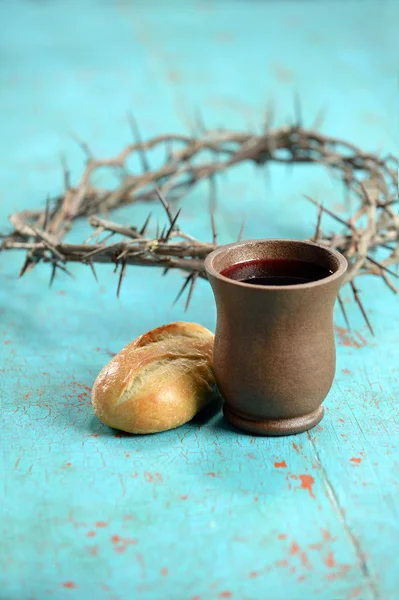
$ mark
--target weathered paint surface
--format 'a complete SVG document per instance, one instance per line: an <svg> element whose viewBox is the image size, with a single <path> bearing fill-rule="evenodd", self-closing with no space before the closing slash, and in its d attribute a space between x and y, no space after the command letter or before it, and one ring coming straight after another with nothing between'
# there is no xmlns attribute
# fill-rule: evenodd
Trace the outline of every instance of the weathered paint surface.
<svg viewBox="0 0 399 600"><path fill-rule="evenodd" d="M230 429L219 413L158 436L129 437L101 426L90 408L90 390L96 374L114 352L142 332L168 321L184 318L182 304L171 306L182 276L173 273L164 278L148 270L129 270L119 302L115 296L116 281L109 267L101 268L99 286L82 266L75 269L76 281L59 276L51 291L47 287L49 271L43 266L21 280L15 278L22 256L0 255L1 527L1 600L97 599L102 600L214 600L398 599L399 474L398 457L399 429L399 302L378 280L360 283L377 334L374 339L369 336L354 305L347 303L354 331L346 332L340 313L336 315L338 359L336 382L326 402L326 418L313 432L285 439L253 438ZM47 193L60 190L59 150L65 150L75 177L83 159L68 134L75 130L101 155L110 155L130 140L124 114L133 108L145 136L164 131L183 130L200 105L208 126L246 127L260 122L266 97L274 97L280 122L292 113L292 88L301 93L305 121L310 124L320 106L329 107L324 130L374 150L381 145L388 151L397 151L397 87L394 39L397 2L273 3L227 2L132 2L5 2L0 5L1 37L0 224L12 210L41 205ZM248 164L220 181L217 217L221 242L233 240L246 213L248 237L306 237L312 233L316 215L301 197L308 193L343 211L342 188L319 168L272 169L270 189ZM181 224L195 236L210 236L206 185L197 188L185 202ZM214 328L215 314L210 287L201 282L186 318ZM146 216L147 208L136 207L120 211L118 219L136 222ZM87 228L81 223L72 237L78 241L86 237Z"/></svg>

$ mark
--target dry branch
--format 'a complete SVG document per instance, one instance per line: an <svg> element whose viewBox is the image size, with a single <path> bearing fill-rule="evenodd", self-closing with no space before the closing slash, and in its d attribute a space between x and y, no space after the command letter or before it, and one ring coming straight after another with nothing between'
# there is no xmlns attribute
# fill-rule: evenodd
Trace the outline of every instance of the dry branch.
<svg viewBox="0 0 399 600"><path fill-rule="evenodd" d="M142 142L136 121L129 119L135 140L115 156L107 159L96 159L86 143L78 140L87 157L87 163L78 184L72 187L67 164L62 160L64 191L57 197L47 201L45 209L12 214L9 218L14 229L8 236L3 236L2 250L17 249L28 251L21 275L41 261L52 264L51 278L70 261L88 264L96 277L93 263L114 263L120 267L118 290L119 294L127 265L136 265L162 267L164 273L173 268L187 272L187 277L179 295L188 287L188 303L198 277L204 277L203 259L217 246L217 233L214 214L216 202L216 176L234 165L246 161L251 161L259 166L272 162L289 163L320 163L343 181L349 192L358 199L356 210L350 219L345 220L323 205L308 197L318 208L316 232L313 238L324 245L342 252L350 262L347 279L368 326L372 330L365 309L361 303L355 280L363 274L379 275L392 291L396 289L390 278L397 275L390 267L399 264L398 159L392 155L382 156L365 152L352 144L302 127L300 102L296 98L296 124L271 130L272 110L268 110L264 132L260 134L222 130L207 131L201 118L201 134L197 137L167 134ZM210 181L209 207L212 243L200 242L178 228L179 211L174 210L174 204L202 179ZM135 202L148 202L156 199L162 203L168 223L153 239L146 237L151 214L142 226L123 226L95 216ZM78 217L88 217L94 232L84 244L63 243L63 239ZM92 182L95 172L105 168L120 175L118 187L106 189L95 187ZM321 223L324 214L334 218L340 228L339 232L328 235L322 234ZM148 151L164 147L164 162L152 168L148 158ZM137 155L143 170L139 173L129 172L127 160ZM122 236L122 240L107 242L115 236Z"/></svg>

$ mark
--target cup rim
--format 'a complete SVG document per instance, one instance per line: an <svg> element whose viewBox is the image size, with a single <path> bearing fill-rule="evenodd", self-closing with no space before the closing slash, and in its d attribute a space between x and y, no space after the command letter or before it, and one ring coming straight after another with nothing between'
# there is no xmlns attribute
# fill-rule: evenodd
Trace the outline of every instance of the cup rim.
<svg viewBox="0 0 399 600"><path fill-rule="evenodd" d="M348 265L346 258L340 252L331 249L321 244L315 242L292 239L280 238L262 238L245 240L220 246L207 255L204 262L205 269L207 273L217 279L246 289L272 291L284 291L308 289L325 285L342 277L346 272ZM213 265L215 258L224 253L243 246L255 245L263 242L269 244L286 243L293 243L308 246L317 247L338 260L338 267L336 271L327 277L306 283L287 285L261 285L244 283L227 277L221 274Z"/></svg>

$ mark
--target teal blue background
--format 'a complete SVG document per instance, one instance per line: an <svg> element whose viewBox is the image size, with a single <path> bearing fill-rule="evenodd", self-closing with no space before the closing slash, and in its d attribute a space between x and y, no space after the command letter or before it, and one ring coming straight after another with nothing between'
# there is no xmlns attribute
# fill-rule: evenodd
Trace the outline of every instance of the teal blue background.
<svg viewBox="0 0 399 600"><path fill-rule="evenodd" d="M310 433L279 439L255 438L233 431L218 414L160 435L136 437L120 436L97 422L90 405L90 387L109 355L143 332L169 321L188 319L215 329L215 310L209 284L200 281L186 315L183 302L172 305L183 275L129 268L119 301L115 296L117 281L109 266L99 267L99 285L84 266L75 266L76 281L61 274L48 290L49 269L44 264L19 281L16 275L24 257L16 252L0 254L0 300L1 486L0 600L131 600L211 600L221 598L245 600L393 600L399 598L398 414L399 378L399 300L376 278L361 278L359 285L377 336L371 338L347 289L343 293L354 332L346 332L340 312L336 313L338 362L336 381L326 401L326 418ZM183 132L193 127L199 106L208 127L260 128L267 100L274 100L277 126L293 118L293 92L300 93L305 124L310 127L319 109L327 108L323 132L350 140L368 150L398 153L397 60L398 3L394 1L263 2L247 0L210 2L46 1L0 2L0 226L6 231L9 212L43 206L46 195L61 191L60 151L66 154L75 182L85 160L70 135L73 131L88 142L97 156L110 156L131 140L125 114L132 109L145 138L161 132ZM220 180L216 219L221 243L234 240L246 215L245 237L307 237L313 234L317 213L301 196L306 193L345 215L343 188L320 167L270 168L270 182L251 165L242 165ZM180 226L202 239L211 239L207 184L201 184L184 200ZM142 223L149 207L134 206L119 211L113 217L123 223ZM69 238L80 242L87 235L88 227L80 222ZM337 225L326 219L323 230L332 231Z"/></svg>

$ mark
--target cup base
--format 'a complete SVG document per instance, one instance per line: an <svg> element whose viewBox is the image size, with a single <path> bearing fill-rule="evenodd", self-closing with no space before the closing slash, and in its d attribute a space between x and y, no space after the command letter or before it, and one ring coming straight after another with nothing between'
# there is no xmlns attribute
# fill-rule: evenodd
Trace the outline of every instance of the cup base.
<svg viewBox="0 0 399 600"><path fill-rule="evenodd" d="M314 411L303 416L291 418L269 419L254 420L234 411L225 403L223 407L224 416L232 425L242 430L252 434L268 436L278 436L291 435L304 432L316 426L322 419L324 415L324 407L320 406Z"/></svg>

